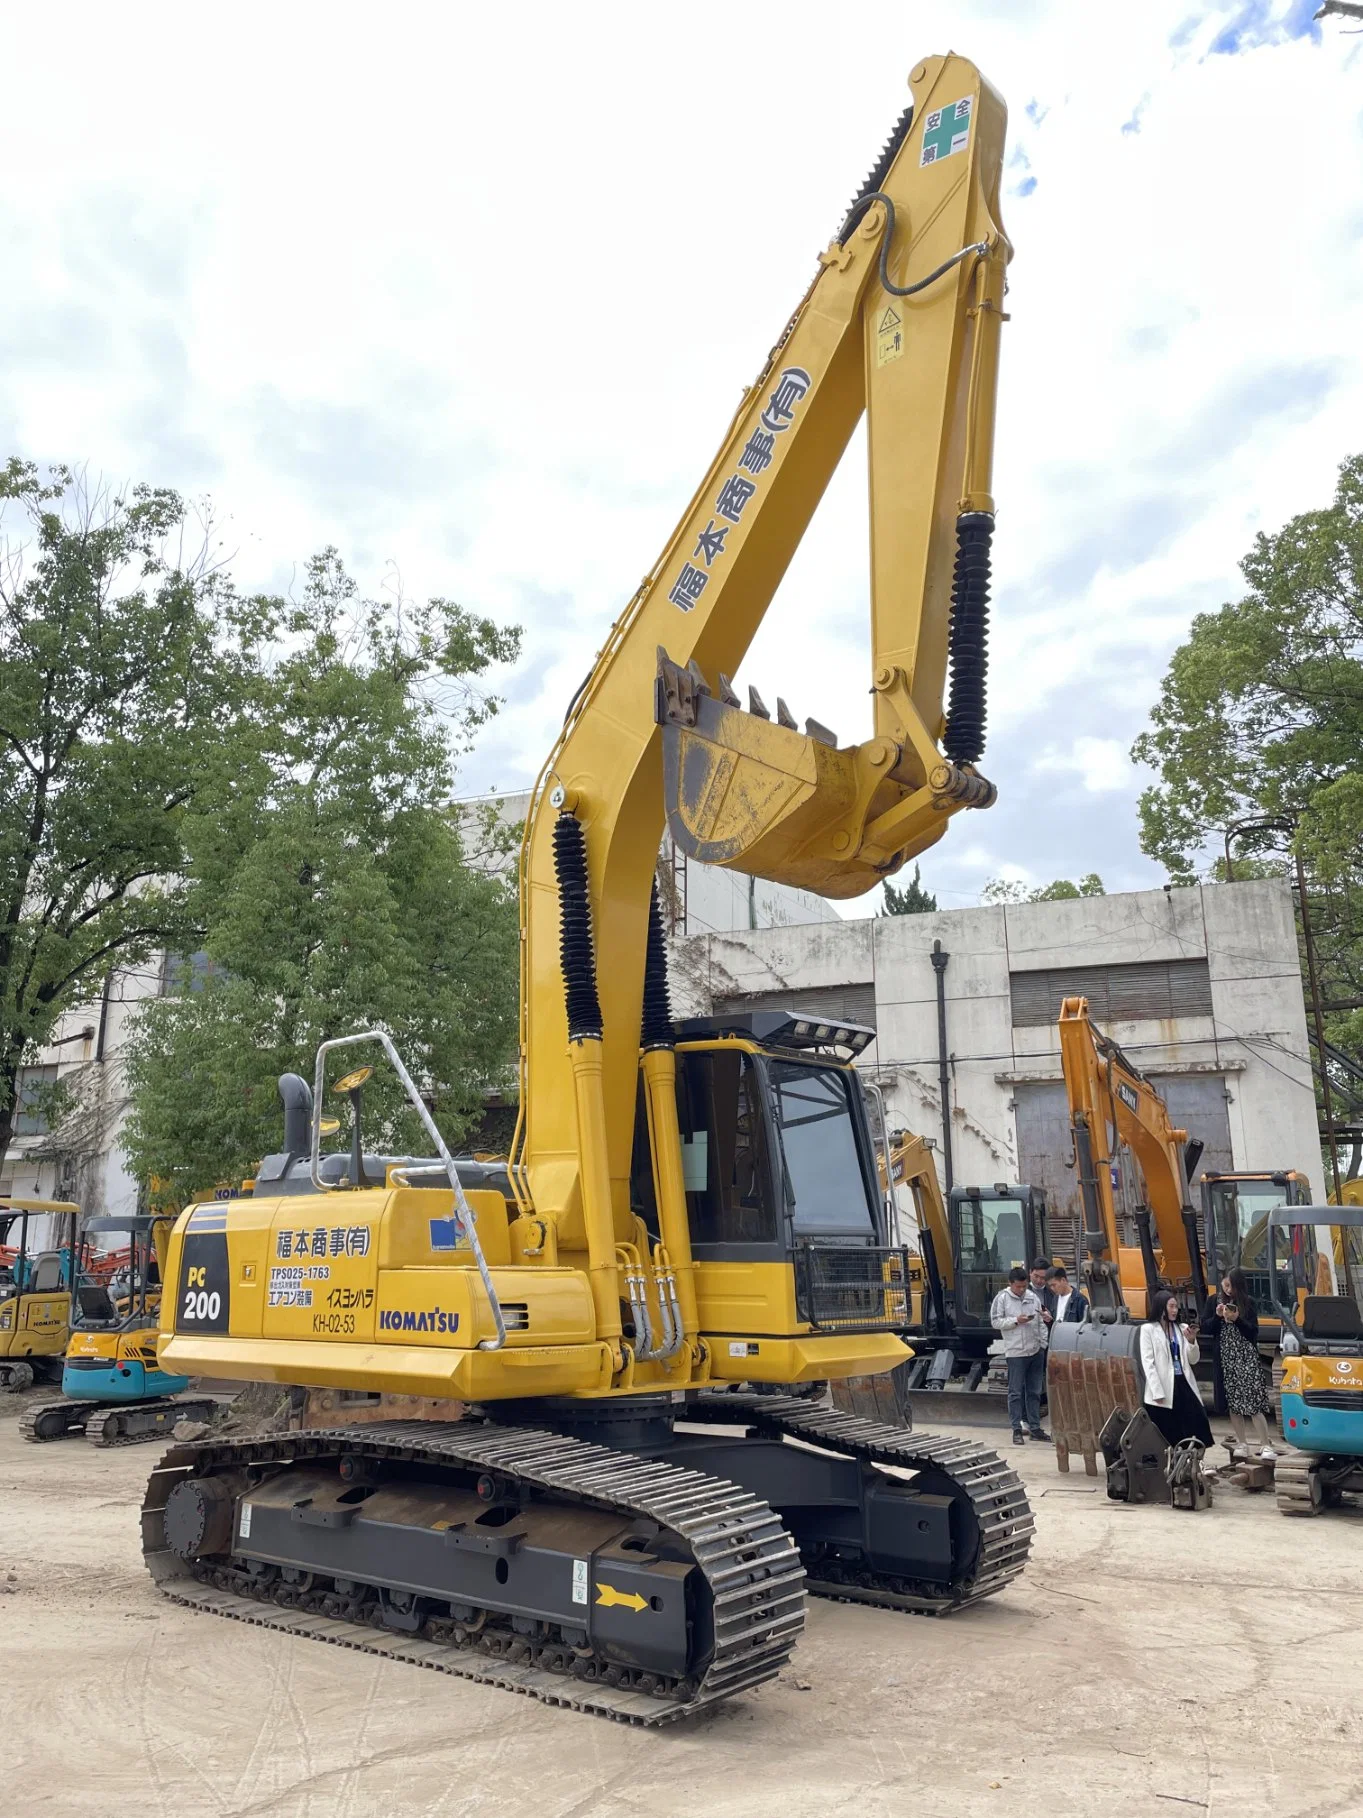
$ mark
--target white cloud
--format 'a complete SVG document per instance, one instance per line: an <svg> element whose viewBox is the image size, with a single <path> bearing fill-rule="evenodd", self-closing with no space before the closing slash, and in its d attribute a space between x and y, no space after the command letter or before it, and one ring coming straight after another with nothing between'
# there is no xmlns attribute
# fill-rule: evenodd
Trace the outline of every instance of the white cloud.
<svg viewBox="0 0 1363 1818"><path fill-rule="evenodd" d="M1077 775L1086 793L1133 792L1136 774L1127 749L1118 739L1082 736L1072 741L1067 749L1053 745L1048 747L1034 759L1032 769L1037 772Z"/></svg>
<svg viewBox="0 0 1363 1818"><path fill-rule="evenodd" d="M1236 564L1257 531L1328 498L1337 462L1362 443L1363 43L1329 26L1305 37L1301 0L1095 9L1090 0L933 0L888 14L882 0L849 0L837 12L837 43L858 48L855 80L826 80L829 10L808 0L729 5L388 9L341 5L161 7L143 2L135 17L80 8L54 57L51 20L38 9L9 21L0 216L8 279L0 295L0 453L88 460L109 473L210 490L230 519L244 582L280 582L313 548L334 540L370 586L396 561L410 593L441 592L527 625L527 658L508 709L464 774L470 788L528 780L613 617L650 566L897 112L915 59L950 42L974 57L1011 104L1005 223L1015 244L1000 396L990 772L1002 797L926 855L927 881L965 898L989 875L1102 873L1112 887L1155 877L1138 852L1127 751L1191 615L1235 594ZM853 739L868 730L864 457L855 441L743 673ZM1071 741L1073 787L1047 761L1059 725Z"/></svg>

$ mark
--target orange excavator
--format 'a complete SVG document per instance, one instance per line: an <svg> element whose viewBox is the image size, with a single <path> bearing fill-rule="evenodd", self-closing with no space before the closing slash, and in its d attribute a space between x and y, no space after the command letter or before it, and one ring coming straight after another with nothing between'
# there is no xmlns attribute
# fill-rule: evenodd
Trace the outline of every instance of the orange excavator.
<svg viewBox="0 0 1363 1818"><path fill-rule="evenodd" d="M1172 1287L1194 1323L1208 1297L1197 1223L1188 1185L1204 1147L1171 1122L1164 1099L1116 1043L1093 1026L1085 997L1065 998L1059 1020L1059 1037L1083 1216L1079 1282L1090 1303L1090 1321L1054 1326L1049 1342L1048 1396L1060 1470L1068 1471L1071 1450L1082 1453L1088 1473L1095 1475L1103 1430L1115 1412L1140 1409L1139 1323L1157 1286ZM1124 1231L1116 1184L1124 1147L1135 1160L1140 1196L1129 1220L1135 1232Z"/></svg>

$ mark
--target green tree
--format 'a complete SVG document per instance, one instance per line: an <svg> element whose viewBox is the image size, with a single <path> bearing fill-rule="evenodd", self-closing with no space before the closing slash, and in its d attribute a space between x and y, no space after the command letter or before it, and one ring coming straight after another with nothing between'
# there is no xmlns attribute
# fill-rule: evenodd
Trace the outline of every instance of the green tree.
<svg viewBox="0 0 1363 1818"><path fill-rule="evenodd" d="M1248 587L1242 598L1195 618L1188 638L1174 653L1147 731L1136 741L1132 756L1158 771L1160 779L1141 796L1141 846L1180 882L1193 882L1209 845L1220 847L1226 828L1245 818L1277 817L1297 824L1318 865L1350 871L1363 844L1363 461L1363 454L1343 462L1332 505L1296 516L1274 535L1260 533L1240 567ZM1271 827L1250 838L1245 850L1266 849L1276 840Z"/></svg>
<svg viewBox="0 0 1363 1818"><path fill-rule="evenodd" d="M1260 534L1240 566L1247 588L1241 597L1195 619L1188 638L1174 653L1147 731L1134 746L1133 756L1159 773L1141 800L1141 844L1179 882L1192 882L1233 833L1236 878L1287 868L1287 853L1300 853L1305 868L1325 1001L1343 1004L1363 996L1363 454L1343 462L1331 504L1290 519L1276 534ZM1363 1012L1341 1009L1327 1018L1327 1035L1339 1056L1330 1069L1338 1112L1362 1116ZM1212 877L1225 876L1223 857L1209 867Z"/></svg>
<svg viewBox="0 0 1363 1818"><path fill-rule="evenodd" d="M265 644L277 628L274 603L239 597L214 558L211 529L172 491L139 486L126 493L94 488L70 469L12 460L0 473L0 1164L12 1140L18 1073L26 1055L50 1037L62 1012L93 1000L108 972L185 938L190 924L182 829L205 789L221 797L236 769Z"/></svg>
<svg viewBox="0 0 1363 1818"><path fill-rule="evenodd" d="M880 913L884 915L897 915L936 912L938 905L936 895L929 892L922 886L919 865L915 864L913 878L899 887L887 880L883 886L884 905Z"/></svg>
<svg viewBox="0 0 1363 1818"><path fill-rule="evenodd" d="M449 807L454 756L498 705L480 686L488 666L515 658L520 636L442 599L424 605L361 600L333 550L311 562L301 600L285 614L291 649L269 676L250 773L188 819L192 898L207 961L197 989L153 1003L137 1024L128 1062L133 1107L124 1142L135 1169L179 1199L249 1173L281 1136L276 1077L287 1069L309 1076L321 1040L378 1025L392 1036L450 1141L459 1141L514 1052L518 1004L516 904L506 871L470 865ZM425 1151L428 1145L377 1049L347 1059L377 1063L366 1099L367 1139Z"/></svg>
<svg viewBox="0 0 1363 1818"><path fill-rule="evenodd" d="M1105 895L1105 888L1101 879L1096 873L1088 873L1077 882L1066 879L1059 879L1041 887L1029 887L1019 882L1001 879L992 879L986 882L981 893L981 902L989 904L1026 903L1077 899Z"/></svg>

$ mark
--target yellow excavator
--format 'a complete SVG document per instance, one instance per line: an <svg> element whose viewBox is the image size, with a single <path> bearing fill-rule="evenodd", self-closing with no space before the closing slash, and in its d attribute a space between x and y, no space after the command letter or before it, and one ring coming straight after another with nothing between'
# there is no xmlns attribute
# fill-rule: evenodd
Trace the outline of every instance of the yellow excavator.
<svg viewBox="0 0 1363 1818"><path fill-rule="evenodd" d="M322 1044L307 1113L245 1200L186 1208L170 1241L160 1360L170 1372L323 1387L362 1401L384 1391L460 1401L460 1421L386 1422L176 1445L152 1475L143 1510L144 1555L165 1594L203 1610L377 1652L645 1725L701 1710L777 1675L799 1636L807 1591L904 1612L948 1613L1001 1591L1024 1569L1033 1523L1018 1476L989 1449L829 1411L799 1388L889 1370L910 1355L907 1254L888 1239L865 1095L853 1063L868 1034L820 1016L763 1012L674 1021L653 875L665 815L680 846L707 861L842 897L861 893L940 837L952 815L994 799L981 773L997 354L1010 247L998 220L1006 109L972 64L949 54L915 68L908 107L751 388L665 551L608 636L538 779L521 854L521 1114L505 1192L466 1184L389 1035L372 1030ZM863 411L869 421L874 733L855 746L751 692L745 713L730 682ZM350 1156L323 1156L318 1125L331 1055L366 1040L382 1047L440 1161L372 1164L356 1126Z"/></svg>
<svg viewBox="0 0 1363 1818"><path fill-rule="evenodd" d="M896 1133L890 1148L890 1174L894 1192L910 1195L915 1242L910 1251L913 1360L899 1370L901 1408L971 1421L997 1419L999 1398L986 1387L992 1347L1000 1336L989 1321L992 1300L1007 1281L1009 1269L1049 1254L1045 1194L1026 1184L996 1182L988 1185L954 1184L948 1197L942 1193L931 1151L923 1138L903 1130ZM965 1392L944 1409L940 1394L953 1385Z"/></svg>
<svg viewBox="0 0 1363 1818"><path fill-rule="evenodd" d="M4 1195L0 1199L0 1393L24 1391L39 1380L60 1380L69 1331L68 1312L79 1209L74 1203ZM55 1241L40 1245L36 1235L55 1220Z"/></svg>

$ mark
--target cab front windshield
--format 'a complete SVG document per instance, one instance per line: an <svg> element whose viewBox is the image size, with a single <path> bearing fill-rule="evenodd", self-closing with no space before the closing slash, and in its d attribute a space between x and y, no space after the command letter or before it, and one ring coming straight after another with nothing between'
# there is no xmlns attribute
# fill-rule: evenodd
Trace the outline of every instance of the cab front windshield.
<svg viewBox="0 0 1363 1818"><path fill-rule="evenodd" d="M1280 1301L1285 1284L1271 1278L1269 1261L1268 1214L1288 1201L1288 1188L1269 1182L1227 1181L1209 1183L1217 1280L1235 1265L1245 1269L1251 1293L1261 1311ZM1279 1271L1292 1268L1284 1230L1279 1231L1275 1248ZM1291 1299L1291 1284L1286 1284L1289 1303ZM1309 1227L1293 1228L1309 1232Z"/></svg>
<svg viewBox="0 0 1363 1818"><path fill-rule="evenodd" d="M853 1114L853 1076L840 1069L781 1059L767 1059L766 1072L775 1111L787 1183L789 1211L796 1236L853 1235L873 1241L876 1233L876 1210Z"/></svg>

